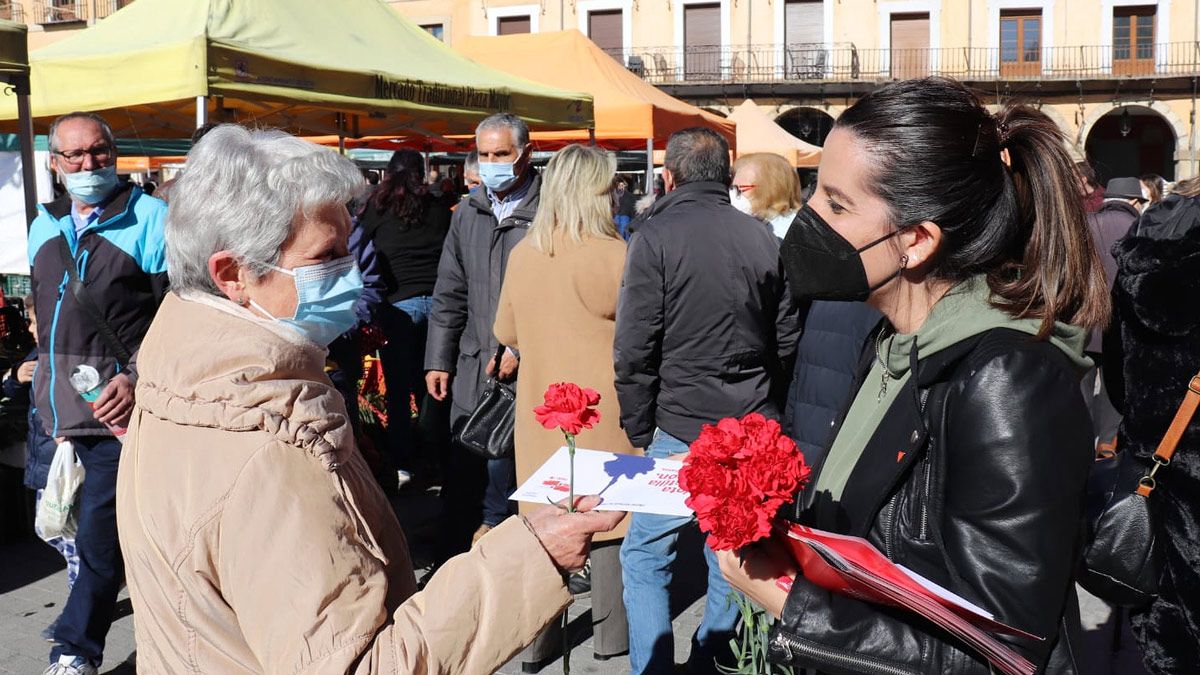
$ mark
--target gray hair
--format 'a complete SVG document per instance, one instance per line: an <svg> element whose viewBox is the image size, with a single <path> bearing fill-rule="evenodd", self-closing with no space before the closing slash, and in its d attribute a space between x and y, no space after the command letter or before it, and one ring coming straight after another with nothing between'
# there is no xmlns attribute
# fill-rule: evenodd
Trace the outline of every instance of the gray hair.
<svg viewBox="0 0 1200 675"><path fill-rule="evenodd" d="M675 132L669 138L665 154L664 167L671 172L676 186L697 182L718 182L728 185L730 181L730 165L728 144L724 138L710 129L699 127L692 127Z"/></svg>
<svg viewBox="0 0 1200 675"><path fill-rule="evenodd" d="M106 143L116 152L116 142L114 134L110 126L104 118L97 114L90 112L81 112L77 111L63 115L54 120L48 131L48 140L49 152L54 155L59 150L57 135L57 130L62 123L78 119L83 119L92 121L100 128L101 134Z"/></svg>
<svg viewBox="0 0 1200 675"><path fill-rule="evenodd" d="M480 122L476 129L476 139L485 129L504 128L509 129L515 144L519 150L529 143L529 128L525 121L513 114L505 112L493 114Z"/></svg>
<svg viewBox="0 0 1200 675"><path fill-rule="evenodd" d="M478 174L479 166L479 154L477 150L471 150L466 156L464 163L464 174L469 171L472 171Z"/></svg>
<svg viewBox="0 0 1200 675"><path fill-rule="evenodd" d="M220 294L208 271L208 260L216 252L227 250L238 256L255 275L262 276L270 269L265 264L276 264L297 216L310 214L327 205L344 205L364 190L364 178L351 160L333 151L277 130L251 130L228 123L209 132L188 154L186 169L175 185L165 228L167 268L173 290L197 290L214 294Z"/></svg>

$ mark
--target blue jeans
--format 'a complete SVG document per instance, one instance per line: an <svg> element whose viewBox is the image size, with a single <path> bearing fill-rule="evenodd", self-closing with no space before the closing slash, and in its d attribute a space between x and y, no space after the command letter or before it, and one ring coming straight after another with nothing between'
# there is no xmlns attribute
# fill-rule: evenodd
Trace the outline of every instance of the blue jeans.
<svg viewBox="0 0 1200 675"><path fill-rule="evenodd" d="M417 296L380 307L379 322L389 342L380 351L387 391L386 398L388 417L388 455L395 468L409 470L415 468L418 445L410 406L414 396L419 405L426 393L424 378L424 357L428 320L432 305L431 296Z"/></svg>
<svg viewBox="0 0 1200 675"><path fill-rule="evenodd" d="M672 579L672 565L676 557L679 534L684 528L697 526L694 518L633 513L620 555L629 628L631 672L635 674L669 675L674 672L674 645L669 603L669 586ZM704 616L693 638L692 652L688 664L690 673L715 673L714 659L728 660L729 644L740 611L730 599L731 588L720 572L714 551L704 545L704 554L708 569L708 583ZM645 455L660 458L689 451L688 444L658 429Z"/></svg>
<svg viewBox="0 0 1200 675"><path fill-rule="evenodd" d="M503 458L487 460L488 481L483 500L482 523L494 527L498 525L506 518L516 512L508 497L516 490L515 460L512 456Z"/></svg>
<svg viewBox="0 0 1200 675"><path fill-rule="evenodd" d="M56 644L51 654L52 661L62 654L84 657L97 664L102 660L106 636L113 621L118 593L124 578L124 563L119 546L116 512L116 487L118 463L122 445L115 437L72 437L77 455L85 470L85 479L76 496L78 523L75 545L79 561L79 570L54 632Z"/></svg>

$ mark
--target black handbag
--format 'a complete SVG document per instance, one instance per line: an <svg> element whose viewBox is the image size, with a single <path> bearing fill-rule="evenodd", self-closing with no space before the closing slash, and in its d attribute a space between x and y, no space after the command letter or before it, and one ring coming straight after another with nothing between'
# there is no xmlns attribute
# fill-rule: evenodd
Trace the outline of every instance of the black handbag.
<svg viewBox="0 0 1200 675"><path fill-rule="evenodd" d="M515 414L515 387L498 379L499 366L505 347L500 345L493 362L493 374L486 382L474 410L460 426L454 438L455 442L472 452L487 459L498 459L512 456L515 448L514 436Z"/></svg>
<svg viewBox="0 0 1200 675"><path fill-rule="evenodd" d="M1157 594L1162 562L1156 541L1150 497L1156 487L1156 472L1168 465L1200 402L1200 373L1189 382L1188 390L1169 428L1152 457L1153 464L1148 473L1128 451L1105 450L1100 453L1089 477L1087 514L1089 531L1078 582L1085 590L1114 605L1126 607L1138 607L1153 601Z"/></svg>

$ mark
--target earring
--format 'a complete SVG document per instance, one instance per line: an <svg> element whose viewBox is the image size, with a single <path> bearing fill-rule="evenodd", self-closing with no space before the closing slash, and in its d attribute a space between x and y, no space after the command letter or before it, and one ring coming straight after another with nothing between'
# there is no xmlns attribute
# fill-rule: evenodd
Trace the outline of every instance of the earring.
<svg viewBox="0 0 1200 675"><path fill-rule="evenodd" d="M900 261L901 265L901 269L906 269L910 258L906 255L902 255Z"/></svg>
<svg viewBox="0 0 1200 675"><path fill-rule="evenodd" d="M240 306L246 306L247 304L247 300L244 296L240 296L236 301Z"/></svg>

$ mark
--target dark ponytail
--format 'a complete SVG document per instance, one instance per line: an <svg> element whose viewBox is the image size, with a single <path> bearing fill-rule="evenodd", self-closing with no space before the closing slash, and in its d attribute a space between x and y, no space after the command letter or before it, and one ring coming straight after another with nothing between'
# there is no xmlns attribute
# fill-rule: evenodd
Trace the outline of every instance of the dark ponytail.
<svg viewBox="0 0 1200 675"><path fill-rule="evenodd" d="M978 274L986 275L994 305L1019 318L1041 318L1039 337L1046 338L1057 320L1092 329L1108 324L1108 291L1077 188L1073 166L1062 133L1046 115L1026 106L1009 106L993 117L974 93L958 82L938 77L891 83L862 98L838 119L835 126L853 132L876 157L874 174L867 184L890 206L893 223L902 229L928 220L940 226L943 241L931 272L935 277L957 282Z"/></svg>

